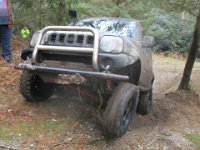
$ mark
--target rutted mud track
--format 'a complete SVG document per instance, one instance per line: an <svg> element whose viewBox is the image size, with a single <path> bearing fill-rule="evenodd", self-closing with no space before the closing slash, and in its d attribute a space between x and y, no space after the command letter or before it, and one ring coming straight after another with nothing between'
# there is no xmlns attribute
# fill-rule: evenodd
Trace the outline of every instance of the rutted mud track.
<svg viewBox="0 0 200 150"><path fill-rule="evenodd" d="M93 97L86 98L81 96L72 89L67 87L59 87L52 98L44 102L38 103L26 103L16 89L18 83L16 82L10 86L11 82L7 84L2 80L0 84L6 84L1 86L0 101L1 101L0 108L0 149L69 149L111 149L130 150L149 149L154 150L159 149L183 149L187 150L197 149L193 143L187 139L187 134L196 133L200 134L200 118L200 102L198 98L194 93L183 91L170 92L177 88L179 83L183 67L183 65L176 62L162 61L156 60L154 63L155 81L154 88L154 99L153 110L149 115L143 116L137 115L135 119L130 126L129 130L125 135L118 139L107 139L103 136L100 123L101 119L101 113L98 108L98 104ZM12 70L9 75L12 79L20 74L19 72L13 75Z"/></svg>

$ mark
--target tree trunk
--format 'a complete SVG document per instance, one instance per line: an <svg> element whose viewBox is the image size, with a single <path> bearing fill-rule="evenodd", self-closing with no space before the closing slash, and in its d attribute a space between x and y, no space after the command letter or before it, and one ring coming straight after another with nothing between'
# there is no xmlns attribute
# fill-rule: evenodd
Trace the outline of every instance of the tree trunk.
<svg viewBox="0 0 200 150"><path fill-rule="evenodd" d="M40 0L39 3L40 7L39 5L39 20L38 25L39 23L39 29L43 28L42 27L42 0Z"/></svg>
<svg viewBox="0 0 200 150"><path fill-rule="evenodd" d="M118 6L122 3L122 0L116 0L117 7Z"/></svg>
<svg viewBox="0 0 200 150"><path fill-rule="evenodd" d="M64 21L65 13L64 15L65 9L65 5L64 0L60 0L59 2L59 6L58 19L58 24L60 25L64 25Z"/></svg>
<svg viewBox="0 0 200 150"><path fill-rule="evenodd" d="M184 70L181 82L178 89L182 89L187 90L189 89L189 84L192 71L195 60L197 56L199 44L200 42L200 9L198 15L196 18L195 30L194 30L192 43L188 56L186 64Z"/></svg>
<svg viewBox="0 0 200 150"><path fill-rule="evenodd" d="M115 1L117 6L118 7L119 7L119 6L122 2L122 0L117 0ZM118 18L119 16L120 18L120 10L117 10L116 14L114 16ZM118 9L119 9L120 8L118 8Z"/></svg>

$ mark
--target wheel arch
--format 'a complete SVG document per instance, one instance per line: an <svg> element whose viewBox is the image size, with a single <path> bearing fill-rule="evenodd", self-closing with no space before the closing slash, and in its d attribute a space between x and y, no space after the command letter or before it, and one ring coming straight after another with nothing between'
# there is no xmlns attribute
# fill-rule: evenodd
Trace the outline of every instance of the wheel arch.
<svg viewBox="0 0 200 150"><path fill-rule="evenodd" d="M114 72L121 75L128 75L129 77L129 82L135 85L139 85L139 81L141 73L141 60L138 58L135 62L125 67L121 68Z"/></svg>

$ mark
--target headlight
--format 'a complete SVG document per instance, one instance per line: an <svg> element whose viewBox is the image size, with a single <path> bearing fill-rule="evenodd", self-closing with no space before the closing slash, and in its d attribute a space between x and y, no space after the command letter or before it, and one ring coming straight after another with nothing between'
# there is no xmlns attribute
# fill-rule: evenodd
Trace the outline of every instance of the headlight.
<svg viewBox="0 0 200 150"><path fill-rule="evenodd" d="M31 47L35 47L37 41L40 33L40 30L39 30L37 31L36 31L32 37L30 44Z"/></svg>
<svg viewBox="0 0 200 150"><path fill-rule="evenodd" d="M119 37L111 36L105 36L101 39L100 44L100 51L102 51L110 53L121 53L123 50L123 39Z"/></svg>

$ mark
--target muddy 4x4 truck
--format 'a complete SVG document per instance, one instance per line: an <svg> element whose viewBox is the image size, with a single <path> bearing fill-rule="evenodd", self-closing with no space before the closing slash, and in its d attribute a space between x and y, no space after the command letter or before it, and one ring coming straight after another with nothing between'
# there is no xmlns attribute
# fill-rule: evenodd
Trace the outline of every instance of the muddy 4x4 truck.
<svg viewBox="0 0 200 150"><path fill-rule="evenodd" d="M35 32L30 43L29 47L23 50L21 56L24 62L15 66L18 69L23 70L20 82L20 91L26 101L34 102L35 101L42 101L49 98L53 94L54 90L55 84L79 84L92 87L94 93L98 91L106 102L107 102L104 111L102 124L103 128L108 135L119 137L125 133L136 112L143 115L147 114L151 110L152 104L152 87L154 79L152 68L152 60L151 47L153 43L153 37L143 35L143 31L138 20L119 18L110 18L103 17L99 18L92 18L84 19L66 26L49 26L39 31Z"/></svg>

